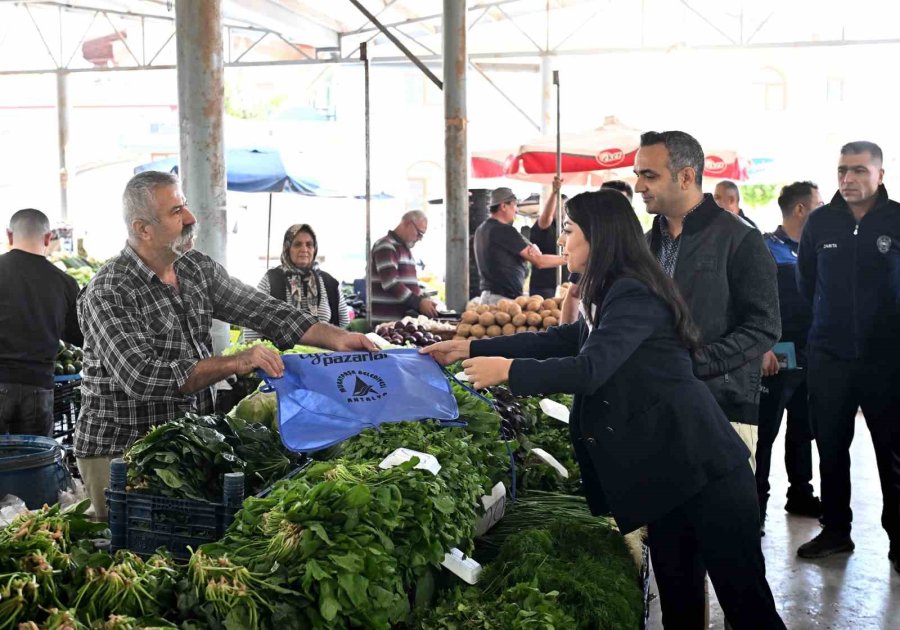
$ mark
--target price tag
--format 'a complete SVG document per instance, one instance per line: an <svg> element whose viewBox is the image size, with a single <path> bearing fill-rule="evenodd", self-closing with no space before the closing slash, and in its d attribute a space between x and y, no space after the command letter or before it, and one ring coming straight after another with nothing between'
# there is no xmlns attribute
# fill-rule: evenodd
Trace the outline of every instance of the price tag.
<svg viewBox="0 0 900 630"><path fill-rule="evenodd" d="M459 373L455 375L455 377L458 381L463 382L469 382L469 378L468 375L464 372L459 372Z"/></svg>
<svg viewBox="0 0 900 630"><path fill-rule="evenodd" d="M419 457L419 463L414 467L417 469L423 469L428 471L435 475L441 470L441 466L436 458L432 455L405 448L398 448L384 459L378 466L382 469L388 469L394 467L410 460L414 457Z"/></svg>
<svg viewBox="0 0 900 630"><path fill-rule="evenodd" d="M505 513L506 495L506 488L503 482L498 482L492 489L490 494L482 495L481 502L485 512L476 524L475 531L475 536L478 537L482 536L501 520Z"/></svg>
<svg viewBox="0 0 900 630"><path fill-rule="evenodd" d="M452 548L450 552L445 554L444 559L441 564L470 585L477 584L482 568L478 562L471 558L466 556L457 548Z"/></svg>
<svg viewBox="0 0 900 630"><path fill-rule="evenodd" d="M553 456L541 448L533 448L531 452L539 457L539 458L552 467L558 472L560 476L566 479L569 479L569 474L566 468Z"/></svg>
<svg viewBox="0 0 900 630"><path fill-rule="evenodd" d="M488 511L492 506L505 497L506 493L506 487L502 481L496 484L492 489L490 494L482 495L481 500L482 504L485 511Z"/></svg>
<svg viewBox="0 0 900 630"><path fill-rule="evenodd" d="M545 414L566 424L569 424L570 418L570 411L564 405L549 399L545 398L540 401L539 405L541 409Z"/></svg>

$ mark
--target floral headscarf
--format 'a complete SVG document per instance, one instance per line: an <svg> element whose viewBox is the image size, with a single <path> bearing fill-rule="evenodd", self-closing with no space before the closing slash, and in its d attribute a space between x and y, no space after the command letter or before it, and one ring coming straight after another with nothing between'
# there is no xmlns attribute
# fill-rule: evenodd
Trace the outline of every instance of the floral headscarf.
<svg viewBox="0 0 900 630"><path fill-rule="evenodd" d="M320 302L319 289L318 266L315 260L318 252L317 237L311 227L306 224L296 224L289 227L286 231L284 237L281 258L281 267L284 273L292 302L298 308L309 313L314 316L318 316L318 306ZM312 265L308 268L297 267L291 260L290 251L293 241L299 232L306 232L312 239L314 248Z"/></svg>

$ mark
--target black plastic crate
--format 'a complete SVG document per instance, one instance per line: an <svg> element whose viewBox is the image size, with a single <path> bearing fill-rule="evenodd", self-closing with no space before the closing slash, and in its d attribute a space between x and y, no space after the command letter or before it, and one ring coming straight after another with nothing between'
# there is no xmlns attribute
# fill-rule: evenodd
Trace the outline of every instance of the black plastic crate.
<svg viewBox="0 0 900 630"><path fill-rule="evenodd" d="M54 385L53 422L53 437L65 445L71 445L75 427L80 410L81 402L81 376L56 377Z"/></svg>
<svg viewBox="0 0 900 630"><path fill-rule="evenodd" d="M235 513L241 508L244 495L244 473L230 473L225 475L222 504L185 499L178 499L126 491L127 465L122 459L114 459L110 468L110 486L106 493L109 523L111 535L110 550L127 549L145 557L151 555L160 547L164 547L177 559L186 560L190 558L189 546L195 550L201 545L221 539L234 519Z"/></svg>

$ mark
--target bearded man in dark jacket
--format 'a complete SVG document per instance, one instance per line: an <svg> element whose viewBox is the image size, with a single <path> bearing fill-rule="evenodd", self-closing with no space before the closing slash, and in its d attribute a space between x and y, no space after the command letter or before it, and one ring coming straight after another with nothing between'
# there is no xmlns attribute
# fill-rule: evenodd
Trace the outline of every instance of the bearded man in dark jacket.
<svg viewBox="0 0 900 630"><path fill-rule="evenodd" d="M779 339L781 332L778 298L776 266L760 233L735 216L716 205L711 195L702 193L704 154L698 140L681 131L643 133L634 168L637 178L635 192L641 194L648 212L656 215L648 237L651 249L667 273L672 276L685 299L700 330L703 345L694 355L694 373L706 383L728 418L751 450L750 464L754 468L762 357Z"/></svg>

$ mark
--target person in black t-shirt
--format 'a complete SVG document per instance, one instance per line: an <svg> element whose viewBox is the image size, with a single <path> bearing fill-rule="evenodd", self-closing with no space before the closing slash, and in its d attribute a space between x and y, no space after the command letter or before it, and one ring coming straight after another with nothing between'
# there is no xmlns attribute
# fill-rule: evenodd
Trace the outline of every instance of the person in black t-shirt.
<svg viewBox="0 0 900 630"><path fill-rule="evenodd" d="M560 178L554 177L552 188L552 193L545 203L544 207L539 217L530 230L529 240L544 254L557 254L559 250L557 242L559 237L556 220L557 208L557 199L562 182ZM529 286L531 295L539 295L545 298L551 298L555 296L557 288L557 273L555 268L542 268L534 267L531 272ZM568 277L568 269L563 265L562 278ZM563 202L567 201L567 196L562 195Z"/></svg>
<svg viewBox="0 0 900 630"><path fill-rule="evenodd" d="M528 263L539 269L558 267L564 263L564 259L557 255L542 254L538 248L523 237L512 225L517 211L517 199L511 189L503 187L492 191L490 208L491 216L478 227L475 233L475 254L480 277L481 301L485 304L493 304L503 298L515 298L522 294Z"/></svg>
<svg viewBox="0 0 900 630"><path fill-rule="evenodd" d="M51 238L48 218L36 209L24 209L13 214L6 233L12 250L0 257L0 433L43 435L50 436L52 432L53 388L54 363L60 338L79 346L83 343L75 309L78 287L75 280L51 264L44 255Z"/></svg>

